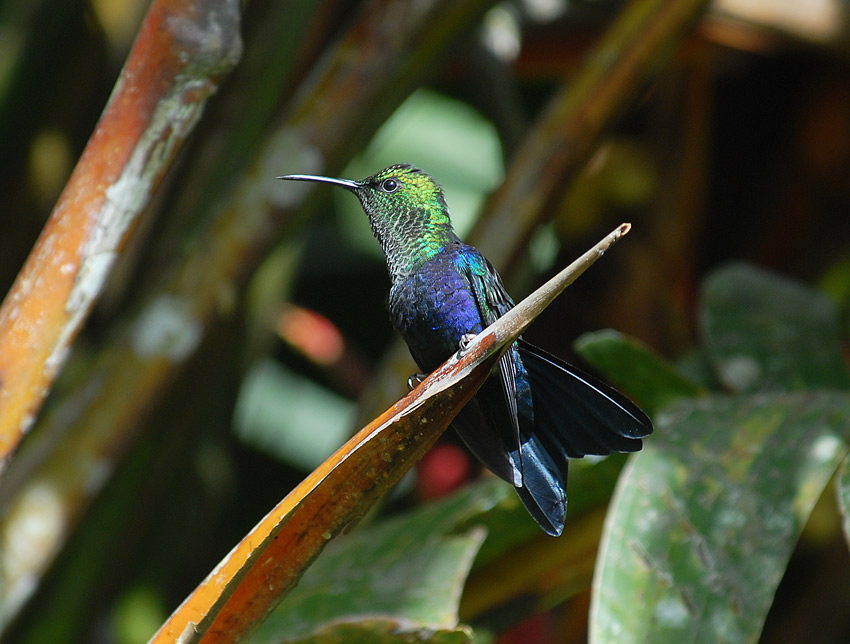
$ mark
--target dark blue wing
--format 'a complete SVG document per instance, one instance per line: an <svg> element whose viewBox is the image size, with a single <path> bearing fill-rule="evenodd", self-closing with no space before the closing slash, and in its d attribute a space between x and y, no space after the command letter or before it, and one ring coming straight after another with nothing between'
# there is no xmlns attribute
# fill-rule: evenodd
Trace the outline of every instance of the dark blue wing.
<svg viewBox="0 0 850 644"><path fill-rule="evenodd" d="M458 416L454 424L459 434L470 449L489 469L515 486L523 485L520 445L521 424L530 423L532 411L530 397L526 396L524 400L518 396L518 390L528 390L527 383L518 382L525 374L518 373L515 349L506 352L500 359L498 366L498 378L491 376L484 384L471 402ZM475 330L480 331L500 317L514 305L498 274L486 258L474 247L462 246L456 256L458 260L458 271L464 276L477 308L482 327ZM506 459L511 468L506 468Z"/></svg>
<svg viewBox="0 0 850 644"><path fill-rule="evenodd" d="M570 457L637 451L643 446L641 439L652 432L652 422L632 401L601 381L571 365L520 339L518 343L520 357L528 373L533 393L535 416L535 431L551 449Z"/></svg>
<svg viewBox="0 0 850 644"><path fill-rule="evenodd" d="M495 377L491 377L476 397L482 404L492 411L490 425L498 428L501 441L518 470L519 477L514 482L521 500L534 519L547 533L556 536L562 533L567 509L566 482L568 463L561 450L555 449L535 430L537 422L532 393L533 387L516 343L501 357L498 368L498 380L501 391L496 392ZM513 303L492 264L477 252L466 256L478 260L467 269L467 275L484 323L490 324L513 307ZM492 431L489 440L493 440Z"/></svg>

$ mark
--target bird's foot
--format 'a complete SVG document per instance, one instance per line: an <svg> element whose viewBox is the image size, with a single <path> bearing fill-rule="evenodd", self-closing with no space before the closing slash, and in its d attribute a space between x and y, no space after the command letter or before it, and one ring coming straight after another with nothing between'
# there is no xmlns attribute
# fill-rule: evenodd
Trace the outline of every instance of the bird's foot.
<svg viewBox="0 0 850 644"><path fill-rule="evenodd" d="M408 390L411 391L423 381L428 375L427 373L418 372L411 375L407 380Z"/></svg>
<svg viewBox="0 0 850 644"><path fill-rule="evenodd" d="M462 335L459 342L459 349L458 354L461 355L465 352L471 343L475 338L476 334L471 333L467 333Z"/></svg>

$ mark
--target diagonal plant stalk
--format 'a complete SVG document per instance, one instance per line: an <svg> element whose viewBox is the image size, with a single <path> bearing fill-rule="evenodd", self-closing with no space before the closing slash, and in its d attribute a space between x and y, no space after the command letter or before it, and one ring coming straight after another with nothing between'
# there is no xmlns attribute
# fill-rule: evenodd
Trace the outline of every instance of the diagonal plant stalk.
<svg viewBox="0 0 850 644"><path fill-rule="evenodd" d="M69 348L96 301L121 250L175 154L200 117L207 100L241 54L238 3L234 0L199 0L189 3L172 0L159 0L153 4L98 125L33 250L0 309L0 474L24 433L32 426L43 400L66 358Z"/></svg>
<svg viewBox="0 0 850 644"><path fill-rule="evenodd" d="M611 127L652 76L660 71L664 61L687 28L699 17L709 3L705 0L632 0L623 10L590 52L575 77L571 78L551 100L510 163L504 182L488 198L469 237L470 243L483 249L490 261L507 274L535 229L555 212L553 203L584 166L604 132Z"/></svg>
<svg viewBox="0 0 850 644"><path fill-rule="evenodd" d="M192 161L183 168L168 205L168 209L181 215L167 219L166 225L157 235L156 254L166 258L170 250L180 248L185 242L186 231L214 212L218 204L228 201L229 190L255 157L275 123L281 104L291 100L305 74L324 52L336 21L340 2L324 0L316 3L256 3L246 12L243 38L246 43L244 54L237 69L204 117L202 133L186 151Z"/></svg>
<svg viewBox="0 0 850 644"><path fill-rule="evenodd" d="M452 357L408 395L360 431L277 505L224 559L170 617L149 643L182 642L244 642L294 585L331 538L364 515L371 505L406 473L419 457L430 447L483 382L504 351L558 295L630 229L629 224L623 224L478 335L465 351Z"/></svg>

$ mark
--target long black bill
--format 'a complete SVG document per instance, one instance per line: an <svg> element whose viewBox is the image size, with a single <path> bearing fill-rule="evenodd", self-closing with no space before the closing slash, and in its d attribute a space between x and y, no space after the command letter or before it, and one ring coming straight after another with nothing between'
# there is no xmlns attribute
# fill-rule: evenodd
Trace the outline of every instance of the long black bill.
<svg viewBox="0 0 850 644"><path fill-rule="evenodd" d="M363 187L363 183L359 181L344 179L312 175L294 174L276 177L278 179L285 180L308 181L327 183L341 186L350 190L355 190Z"/></svg>

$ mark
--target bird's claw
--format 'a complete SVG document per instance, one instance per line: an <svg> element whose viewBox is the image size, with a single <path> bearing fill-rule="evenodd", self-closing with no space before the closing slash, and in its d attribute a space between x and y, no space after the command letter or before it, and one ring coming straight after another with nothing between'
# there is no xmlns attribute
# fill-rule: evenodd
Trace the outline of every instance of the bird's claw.
<svg viewBox="0 0 850 644"><path fill-rule="evenodd" d="M476 334L471 333L467 333L462 335L459 342L459 349L458 354L461 355L465 352L471 343L475 338Z"/></svg>
<svg viewBox="0 0 850 644"><path fill-rule="evenodd" d="M408 390L411 391L417 386L426 378L428 374L419 372L413 374L408 378L407 382Z"/></svg>

